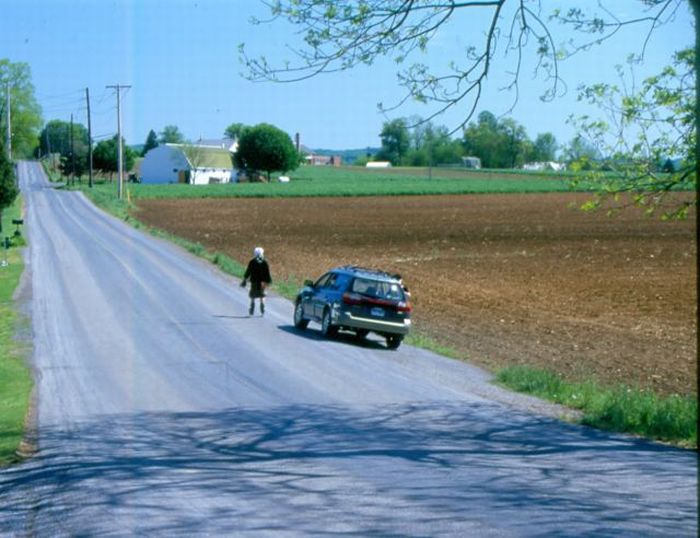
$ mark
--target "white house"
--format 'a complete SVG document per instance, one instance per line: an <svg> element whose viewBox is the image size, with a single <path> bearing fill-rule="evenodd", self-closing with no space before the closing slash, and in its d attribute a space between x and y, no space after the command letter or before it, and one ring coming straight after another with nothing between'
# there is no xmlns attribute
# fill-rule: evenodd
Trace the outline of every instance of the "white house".
<svg viewBox="0 0 700 538"><path fill-rule="evenodd" d="M145 184L155 184L186 183L198 185L222 183L229 183L235 180L236 175L233 166L231 152L226 148L195 145L165 144L150 150L146 155L140 165L140 181Z"/></svg>
<svg viewBox="0 0 700 538"><path fill-rule="evenodd" d="M523 167L524 170L535 171L561 171L567 169L565 164L552 161L548 161L546 162L532 162L524 164Z"/></svg>
<svg viewBox="0 0 700 538"><path fill-rule="evenodd" d="M472 156L463 156L462 159L463 166L466 168L475 169L481 169L481 162L480 158Z"/></svg>

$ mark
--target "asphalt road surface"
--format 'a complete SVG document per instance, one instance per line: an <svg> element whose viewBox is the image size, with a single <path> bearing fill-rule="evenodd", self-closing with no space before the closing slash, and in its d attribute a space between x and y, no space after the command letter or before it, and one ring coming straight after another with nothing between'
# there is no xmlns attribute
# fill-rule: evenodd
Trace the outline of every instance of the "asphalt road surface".
<svg viewBox="0 0 700 538"><path fill-rule="evenodd" d="M292 328L292 304L271 296L265 317L248 317L246 292L237 282L170 244L141 233L95 209L81 194L52 189L36 163L20 163L19 170L27 207L28 275L24 296L32 322L37 393L38 453L24 464L0 472L0 535L30 536L159 535L368 536L695 536L697 532L697 454L568 424L555 418L556 409L489 385L487 375L479 369L408 346L390 352L377 340L358 345L349 337L327 342L313 324L303 333Z"/></svg>

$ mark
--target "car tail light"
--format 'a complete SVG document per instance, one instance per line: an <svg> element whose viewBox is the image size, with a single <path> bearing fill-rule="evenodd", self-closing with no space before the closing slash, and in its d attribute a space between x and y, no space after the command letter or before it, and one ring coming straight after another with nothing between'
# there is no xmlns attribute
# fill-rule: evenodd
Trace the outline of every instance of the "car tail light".
<svg viewBox="0 0 700 538"><path fill-rule="evenodd" d="M400 312L410 313L412 310L412 305L408 302L400 301L397 306L397 311Z"/></svg>
<svg viewBox="0 0 700 538"><path fill-rule="evenodd" d="M363 303L363 298L360 294L345 292L342 297L343 304L354 305L359 305Z"/></svg>
<svg viewBox="0 0 700 538"><path fill-rule="evenodd" d="M395 302L395 301L369 297L357 293L347 292L342 295L342 303L349 305L370 305L379 306L397 311L397 312L410 313L412 310L412 305L406 301Z"/></svg>

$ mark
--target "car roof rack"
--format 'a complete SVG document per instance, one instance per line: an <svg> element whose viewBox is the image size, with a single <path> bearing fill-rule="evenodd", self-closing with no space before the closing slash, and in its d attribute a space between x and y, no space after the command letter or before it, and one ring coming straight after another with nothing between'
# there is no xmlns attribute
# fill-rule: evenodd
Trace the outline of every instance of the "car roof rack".
<svg viewBox="0 0 700 538"><path fill-rule="evenodd" d="M396 274L392 274L385 271L354 265L346 265L338 268L338 269L355 272L360 272L383 277L394 280L398 281L400 278L400 276Z"/></svg>

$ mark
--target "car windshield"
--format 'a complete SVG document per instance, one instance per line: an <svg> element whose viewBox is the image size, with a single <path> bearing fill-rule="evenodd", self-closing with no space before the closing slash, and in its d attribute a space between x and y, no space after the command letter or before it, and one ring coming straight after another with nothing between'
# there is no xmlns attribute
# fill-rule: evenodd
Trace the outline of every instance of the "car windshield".
<svg viewBox="0 0 700 538"><path fill-rule="evenodd" d="M404 294L400 285L396 282L383 281L364 278L355 278L352 284L351 291L357 293L375 298L398 301L404 300Z"/></svg>

